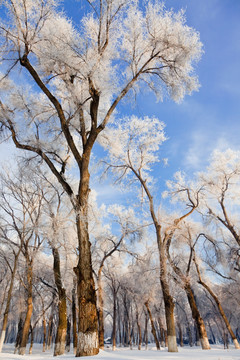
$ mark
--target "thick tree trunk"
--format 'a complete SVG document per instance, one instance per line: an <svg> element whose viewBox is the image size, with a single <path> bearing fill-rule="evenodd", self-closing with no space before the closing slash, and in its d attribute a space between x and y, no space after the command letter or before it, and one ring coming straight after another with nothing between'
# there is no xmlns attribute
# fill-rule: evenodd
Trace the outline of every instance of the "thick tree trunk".
<svg viewBox="0 0 240 360"><path fill-rule="evenodd" d="M160 280L162 289L165 308L165 313L167 329L168 347L168 351L171 352L178 352L176 337L175 325L174 316L174 302L172 297L170 293L169 284L169 282L167 278L167 265L166 260L167 254L164 252L166 251L164 246L163 245L159 245L160 257Z"/></svg>
<svg viewBox="0 0 240 360"><path fill-rule="evenodd" d="M98 331L98 324L96 300L96 294L92 268L91 253L87 222L87 210L81 207L77 216L77 227L79 243L79 259L78 266L74 269L77 276L77 286L79 310L78 333L78 340L76 356L90 356L98 354L99 350Z"/></svg>
<svg viewBox="0 0 240 360"><path fill-rule="evenodd" d="M197 307L194 295L193 290L190 285L187 281L184 288L186 292L189 304L192 312L192 316L196 323L196 324L199 334L201 346L203 350L207 350L211 348L210 347L204 322L200 315L199 311Z"/></svg>
<svg viewBox="0 0 240 360"><path fill-rule="evenodd" d="M21 343L20 344L19 351L19 355L25 355L26 348L28 340L29 333L31 322L31 318L33 310L32 288L32 275L33 277L32 270L32 261L27 257L27 288L27 311L23 327Z"/></svg>
<svg viewBox="0 0 240 360"><path fill-rule="evenodd" d="M25 355L26 348L28 340L30 327L32 313L33 309L32 296L28 295L27 307L27 311L25 319L22 333L22 337L19 349L19 355Z"/></svg>
<svg viewBox="0 0 240 360"><path fill-rule="evenodd" d="M147 300L144 304L147 310L151 324L152 332L155 342L157 349L158 350L160 350L160 347L156 332L156 331L153 319L149 305L148 301Z"/></svg>
<svg viewBox="0 0 240 360"><path fill-rule="evenodd" d="M65 290L62 285L60 266L60 258L58 249L53 247L52 250L54 260L53 265L55 282L58 292L58 324L56 337L55 339L54 356L56 356L64 354L65 350L66 339L67 325L67 313L66 294Z"/></svg>

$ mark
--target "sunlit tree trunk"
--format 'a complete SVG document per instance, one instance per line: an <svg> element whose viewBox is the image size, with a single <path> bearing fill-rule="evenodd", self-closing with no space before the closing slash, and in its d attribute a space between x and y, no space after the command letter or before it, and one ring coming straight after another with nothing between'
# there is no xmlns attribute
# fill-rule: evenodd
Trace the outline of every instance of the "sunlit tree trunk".
<svg viewBox="0 0 240 360"><path fill-rule="evenodd" d="M189 304L192 312L192 316L195 321L198 331L200 339L201 346L203 350L207 350L211 348L210 347L204 322L201 316L197 307L194 295L193 290L188 282L186 282L184 288L186 292Z"/></svg>
<svg viewBox="0 0 240 360"><path fill-rule="evenodd" d="M167 275L167 263L166 258L167 256L165 252L165 247L159 242L162 240L158 240L160 256L160 280L162 288L164 302L165 308L165 313L167 329L168 347L168 351L171 352L177 352L178 350L177 346L175 326L174 315L174 302L170 292L169 285L169 281Z"/></svg>
<svg viewBox="0 0 240 360"><path fill-rule="evenodd" d="M30 327L32 314L33 310L32 288L33 275L32 270L33 272L32 265L32 261L29 257L27 253L25 256L26 257L27 267L27 310L25 319L23 327L22 336L19 349L19 355L25 355L26 348L28 340Z"/></svg>
<svg viewBox="0 0 240 360"><path fill-rule="evenodd" d="M77 286L79 311L78 332L78 340L76 356L90 356L95 355L99 352L98 329L98 324L95 286L93 277L93 273L91 255L91 244L89 240L88 223L88 202L89 186L88 159L86 163L83 161L82 167L79 199L80 203L78 208L76 220L79 245L79 258L77 267L74 269L77 276Z"/></svg>
<svg viewBox="0 0 240 360"><path fill-rule="evenodd" d="M151 324L151 327L152 331L151 329L154 338L157 349L158 350L160 350L160 347L159 342L157 336L155 327L152 315L149 305L148 301L147 300L144 304L147 310Z"/></svg>
<svg viewBox="0 0 240 360"><path fill-rule="evenodd" d="M234 333L228 320L220 302L217 296L206 283L202 280L199 267L196 261L196 258L194 259L195 263L199 278L199 284L201 284L208 292L214 300L216 304L220 314L232 339L234 345L236 349L240 349L240 347L237 339Z"/></svg>

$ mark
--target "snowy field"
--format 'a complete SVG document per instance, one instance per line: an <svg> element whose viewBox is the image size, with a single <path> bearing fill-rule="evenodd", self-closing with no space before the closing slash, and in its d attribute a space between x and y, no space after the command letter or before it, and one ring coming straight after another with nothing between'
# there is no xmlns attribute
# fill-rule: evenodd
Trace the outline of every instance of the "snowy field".
<svg viewBox="0 0 240 360"><path fill-rule="evenodd" d="M159 351L154 348L149 347L148 351L143 350L139 351L137 349L131 350L128 348L120 348L113 352L110 348L100 352L97 356L89 357L81 357L81 359L110 360L155 360L159 359L168 360L234 360L240 360L240 350L235 350L232 346L228 350L224 350L222 345L220 346L212 346L212 349L203 351L199 348L188 348L190 347L179 348L179 353L168 353L166 349ZM13 345L4 345L3 351L0 355L0 360L14 360L18 359L27 360L48 360L52 359L71 360L76 360L76 357L71 353L53 358L52 351L46 351L45 353L41 353L41 347L37 344L33 350L33 354L31 355L26 354L25 356L15 355L13 353Z"/></svg>

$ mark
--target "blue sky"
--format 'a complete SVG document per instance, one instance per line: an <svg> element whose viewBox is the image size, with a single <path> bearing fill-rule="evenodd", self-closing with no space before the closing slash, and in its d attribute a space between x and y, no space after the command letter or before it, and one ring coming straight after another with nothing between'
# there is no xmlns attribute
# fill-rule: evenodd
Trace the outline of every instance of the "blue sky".
<svg viewBox="0 0 240 360"><path fill-rule="evenodd" d="M155 104L153 99L149 97L144 105L141 101L140 111L156 115L167 124L166 131L170 139L165 146L171 169L184 169L188 171L194 171L205 165L210 154L215 147L222 149L229 147L239 148L239 136L240 124L239 120L240 108L240 37L240 1L212 0L190 1L182 0L168 0L166 5L175 9L183 7L186 11L187 24L200 32L200 37L204 47L204 53L196 69L201 85L199 92L185 98L182 104L178 105L168 100L159 104Z"/></svg>
<svg viewBox="0 0 240 360"><path fill-rule="evenodd" d="M174 10L185 9L187 25L193 27L200 33L200 37L203 44L204 53L196 68L201 86L200 90L192 95L185 98L183 102L179 105L168 99L157 104L152 94L139 96L135 107L130 110L139 116L150 115L156 115L166 123L166 130L169 140L163 147L163 157L167 156L169 160L169 171L165 172L168 176L175 171L181 169L188 171L195 171L205 165L213 149L217 147L223 150L228 147L239 148L240 121L239 123L240 106L240 0L203 0L199 1L191 0L165 0L166 8L173 8ZM78 9L75 0L64 0L64 6L66 11L75 21L82 15L84 0L80 0Z"/></svg>
<svg viewBox="0 0 240 360"><path fill-rule="evenodd" d="M140 95L135 107L130 110L138 116L154 115L166 123L166 132L169 138L162 148L162 157L169 157L169 167L159 170L158 175L162 181L171 178L174 172L181 169L190 174L204 167L213 149L218 148L223 150L229 147L240 149L239 141L240 127L239 117L240 108L240 0L167 0L165 3L167 8L178 10L183 7L186 11L187 24L195 28L200 33L200 37L204 47L204 53L196 68L201 86L199 92L185 98L181 104L176 104L167 98L163 102L157 103L152 95ZM80 0L76 8L76 0L65 0L63 4L68 15L76 21L82 14L84 0ZM11 152L10 144L1 145L0 159L6 160Z"/></svg>
<svg viewBox="0 0 240 360"><path fill-rule="evenodd" d="M156 175L161 186L178 170L183 170L189 175L205 167L212 152L216 148L224 150L230 147L234 149L240 149L239 137L240 133L240 6L240 0L203 0L199 1L193 0L169 0L165 2L167 8L172 8L177 10L181 8L185 9L187 24L199 31L204 50L202 58L196 68L201 86L200 90L185 98L181 104L176 104L168 98L157 104L152 94L139 96L136 107L131 110L139 116L154 115L166 123L166 132L169 139L162 147L162 152L161 156L169 158L169 164L167 168L160 167ZM106 187L106 194L110 189Z"/></svg>

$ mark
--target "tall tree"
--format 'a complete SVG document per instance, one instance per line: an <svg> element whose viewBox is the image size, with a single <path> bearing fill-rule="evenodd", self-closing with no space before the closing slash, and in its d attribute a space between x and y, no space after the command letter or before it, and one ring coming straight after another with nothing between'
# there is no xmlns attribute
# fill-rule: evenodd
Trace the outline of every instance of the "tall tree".
<svg viewBox="0 0 240 360"><path fill-rule="evenodd" d="M136 0L87 1L92 10L81 21L81 29L74 28L73 23L57 10L57 0L3 0L0 5L4 6L1 30L1 62L2 66L0 114L1 128L10 134L16 147L37 155L49 168L70 198L75 214L78 239L79 260L75 270L78 281L77 285L79 308L79 319L77 356L93 355L98 353L98 333L95 285L93 279L88 224L88 201L90 189L89 163L93 147L99 135L105 128L118 104L130 90L136 91L140 86L148 86L162 99L165 89L175 101L180 101L186 95L198 89L198 82L193 70L193 63L199 60L202 51L198 33L186 25L183 12L176 13L166 10L161 2L147 2L142 10ZM78 186L75 186L67 174L70 164L74 164L79 174ZM20 82L18 74L22 68Z"/></svg>
<svg viewBox="0 0 240 360"><path fill-rule="evenodd" d="M180 262L178 256L172 257L170 253L170 247L167 247L167 253L169 262L173 270L179 279L182 286L186 293L190 307L192 312L192 316L196 324L200 339L200 344L201 342L202 349L206 350L210 349L210 346L204 321L200 314L197 304L196 300L196 296L191 282L190 272L193 259L193 247L191 246L192 240L192 235L190 229L190 227L185 224L183 224L182 234L176 235L178 241L181 236L188 242L190 247L189 256L186 260L188 261ZM182 255L182 260L184 260L184 255Z"/></svg>
<svg viewBox="0 0 240 360"><path fill-rule="evenodd" d="M152 220L155 231L159 257L160 267L160 279L164 301L168 340L168 351L173 352L177 351L177 347L174 317L174 302L171 294L168 277L167 262L167 250L170 246L175 231L183 220L190 215L197 208L199 201L199 190L197 186L189 188L177 181L177 185L176 194L180 193L182 197L187 205L187 209L182 216L172 215L166 222L163 215L160 216L156 209L152 189L153 178L149 175L153 166L159 159L159 147L166 139L164 132L164 124L155 118L150 118L146 117L142 119L133 116L130 118L125 118L119 126L114 126L106 132L102 140L105 147L109 149L110 157L108 167L113 170L119 181L125 181L130 178L137 180L146 199L148 204L150 216Z"/></svg>

